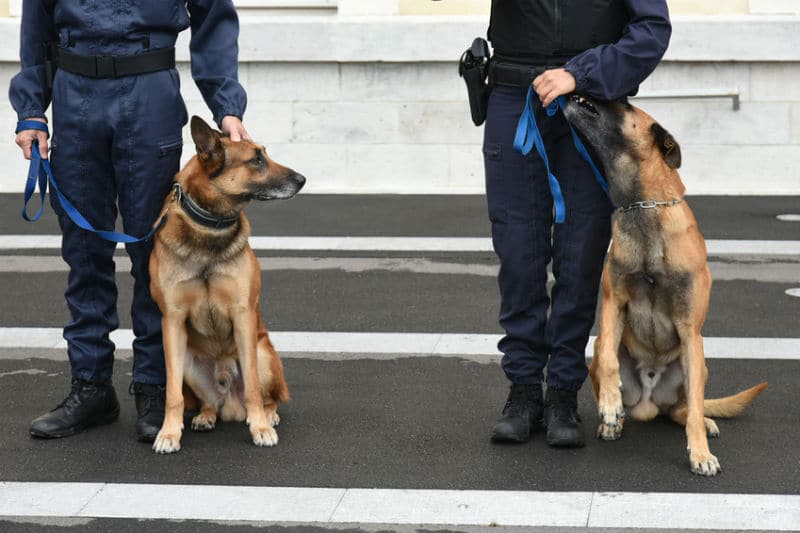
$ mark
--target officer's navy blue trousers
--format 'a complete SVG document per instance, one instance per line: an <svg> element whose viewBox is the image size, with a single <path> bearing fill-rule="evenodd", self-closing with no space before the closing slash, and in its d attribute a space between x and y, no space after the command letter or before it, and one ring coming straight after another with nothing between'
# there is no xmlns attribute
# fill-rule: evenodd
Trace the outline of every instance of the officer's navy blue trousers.
<svg viewBox="0 0 800 533"><path fill-rule="evenodd" d="M53 117L52 168L60 189L95 228L113 230L119 211L125 233L141 237L148 232L160 212L180 163L182 126L187 122L186 110L180 94L178 73L172 70L114 79L92 79L59 70L55 76L52 101ZM55 196L51 194L51 203L58 217L62 233L62 255L70 268L65 295L71 317L64 329L73 376L87 380L107 381L112 375L115 347L108 334L119 326L114 258L115 244L77 227L65 214ZM166 383L161 333L161 315L150 295L148 264L152 244L151 240L125 246L131 259L134 290L131 312L133 332L133 377L135 381L154 384Z"/></svg>
<svg viewBox="0 0 800 533"><path fill-rule="evenodd" d="M513 141L517 124L525 105L526 89L497 86L493 90L489 100L483 148L485 165L487 200L494 248L500 260L499 284L501 296L500 323L506 333L497 346L503 354L502 367L510 381L523 384L542 383L546 366L548 386L568 390L579 390L588 373L585 358L585 348L594 319L602 267L610 238L612 206L605 193L596 181L589 166L578 153L562 113L549 118L539 104L534 111L546 146L552 172L559 179L566 206L566 221L554 226L553 201L544 164L535 149L525 157L514 149ZM547 289L547 265L551 262L555 282L549 297Z"/></svg>

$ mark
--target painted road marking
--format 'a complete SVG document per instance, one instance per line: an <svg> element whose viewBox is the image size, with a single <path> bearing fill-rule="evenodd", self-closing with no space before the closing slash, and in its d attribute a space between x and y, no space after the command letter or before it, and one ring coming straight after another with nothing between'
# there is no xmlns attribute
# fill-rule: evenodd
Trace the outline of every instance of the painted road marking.
<svg viewBox="0 0 800 533"><path fill-rule="evenodd" d="M621 528L772 530L791 531L800 523L800 495L563 492L452 490L420 490L226 486L95 483L52 483L0 482L0 517L46 517L237 521L318 523L331 524L413 524L426 525Z"/></svg>
<svg viewBox="0 0 800 533"><path fill-rule="evenodd" d="M309 357L313 354L349 354L349 358L364 358L363 355L384 355L388 354L432 356L500 356L496 345L502 336L495 334L389 333L352 332L288 332L272 331L270 337L277 350L283 354L292 354L296 357ZM767 359L800 360L800 338L762 338L704 337L705 357L712 359ZM0 348L57 349L66 349L67 345L60 328L39 328L5 327L0 329ZM111 338L119 350L130 350L134 336L131 329L122 329L111 333ZM592 357L595 337L590 337L586 350L587 357ZM52 356L63 360L63 353Z"/></svg>
<svg viewBox="0 0 800 533"><path fill-rule="evenodd" d="M468 275L496 278L500 266L496 262L489 263L461 262L424 258L380 257L258 257L262 271L305 271L336 270L349 273L378 271L414 274ZM714 281L739 280L779 283L800 283L800 260L788 257L781 261L774 258L767 260L738 256L744 258L740 261L710 261L709 265ZM68 266L60 256L22 255L3 255L0 264L0 273L41 273L68 272ZM130 272L131 262L127 256L116 256L114 260L116 271L122 273ZM552 274L548 273L549 282L554 280Z"/></svg>
<svg viewBox="0 0 800 533"><path fill-rule="evenodd" d="M254 250L288 250L351 251L416 252L493 252L491 239L480 237L346 237L280 237L254 236L249 239ZM736 255L745 254L768 255L800 255L800 241L794 240L781 241L771 240L706 240L708 255ZM0 235L0 249L59 249L61 240L60 235Z"/></svg>

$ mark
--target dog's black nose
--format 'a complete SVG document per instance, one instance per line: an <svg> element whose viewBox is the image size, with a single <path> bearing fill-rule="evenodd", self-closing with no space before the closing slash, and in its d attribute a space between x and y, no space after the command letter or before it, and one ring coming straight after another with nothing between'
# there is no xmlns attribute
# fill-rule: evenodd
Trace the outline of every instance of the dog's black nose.
<svg viewBox="0 0 800 533"><path fill-rule="evenodd" d="M291 177L291 179L295 181L298 185L300 187L301 187L305 184L306 180L306 178L302 175L298 173L294 173Z"/></svg>

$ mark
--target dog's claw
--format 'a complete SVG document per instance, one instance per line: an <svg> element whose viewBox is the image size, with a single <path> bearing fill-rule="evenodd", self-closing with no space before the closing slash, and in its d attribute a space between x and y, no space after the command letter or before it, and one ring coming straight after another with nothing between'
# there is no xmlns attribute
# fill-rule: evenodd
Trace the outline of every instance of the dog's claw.
<svg viewBox="0 0 800 533"><path fill-rule="evenodd" d="M624 408L621 406L615 410L610 412L599 411L601 422L598 427L597 435L599 439L610 441L619 439L622 435L625 417L625 413Z"/></svg>
<svg viewBox="0 0 800 533"><path fill-rule="evenodd" d="M260 447L270 447L275 446L278 442L278 435L274 428L268 425L263 431L253 431L251 432L253 444Z"/></svg>
<svg viewBox="0 0 800 533"><path fill-rule="evenodd" d="M169 434L161 430L158 434L152 447L155 452L161 454L166 454L178 452L181 448L180 441L181 436L180 433L174 434Z"/></svg>
<svg viewBox="0 0 800 533"><path fill-rule="evenodd" d="M268 411L266 414L267 422L270 426L275 427L279 425L280 421L280 417L277 412L273 411L272 412Z"/></svg>
<svg viewBox="0 0 800 533"><path fill-rule="evenodd" d="M213 430L215 427L215 420L202 414L199 414L192 419L192 430L198 432L207 432Z"/></svg>
<svg viewBox="0 0 800 533"><path fill-rule="evenodd" d="M705 418L705 425L708 438L716 438L720 436L720 431L716 423L710 418Z"/></svg>
<svg viewBox="0 0 800 533"><path fill-rule="evenodd" d="M690 458L691 470L693 474L711 477L717 475L722 469L718 460L714 455L709 453L698 457L694 457L690 453Z"/></svg>
<svg viewBox="0 0 800 533"><path fill-rule="evenodd" d="M608 441L618 440L622 435L622 423L620 422L619 424L611 425L601 423L598 427L597 435L600 439Z"/></svg>

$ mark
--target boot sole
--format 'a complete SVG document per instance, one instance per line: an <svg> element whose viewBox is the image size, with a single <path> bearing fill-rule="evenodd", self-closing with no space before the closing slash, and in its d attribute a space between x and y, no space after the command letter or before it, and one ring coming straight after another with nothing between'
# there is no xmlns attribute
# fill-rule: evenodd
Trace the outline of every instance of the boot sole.
<svg viewBox="0 0 800 533"><path fill-rule="evenodd" d="M499 443L524 443L530 441L531 435L526 436L520 435L502 435L492 434L490 439L494 442Z"/></svg>
<svg viewBox="0 0 800 533"><path fill-rule="evenodd" d="M585 446L585 440L575 441L567 440L551 439L547 439L548 446L556 448L581 448Z"/></svg>
<svg viewBox="0 0 800 533"><path fill-rule="evenodd" d="M528 435L510 434L501 435L493 432L491 436L491 441L498 443L524 443L530 441L535 433L547 429L543 421L539 421L532 426Z"/></svg>
<svg viewBox="0 0 800 533"><path fill-rule="evenodd" d="M564 436L554 437L547 434L546 439L548 446L556 448L580 448L585 446L585 436L579 435L575 437L562 437Z"/></svg>
<svg viewBox="0 0 800 533"><path fill-rule="evenodd" d="M118 406L115 411L106 415L99 419L86 424L72 426L61 431L49 432L42 432L31 429L30 431L30 435L37 438L46 439L53 439L62 438L74 435L94 426L108 425L118 419L120 411Z"/></svg>
<svg viewBox="0 0 800 533"><path fill-rule="evenodd" d="M137 430L137 441L145 443L153 443L155 440L160 429L156 429L156 431L152 433L139 433Z"/></svg>

